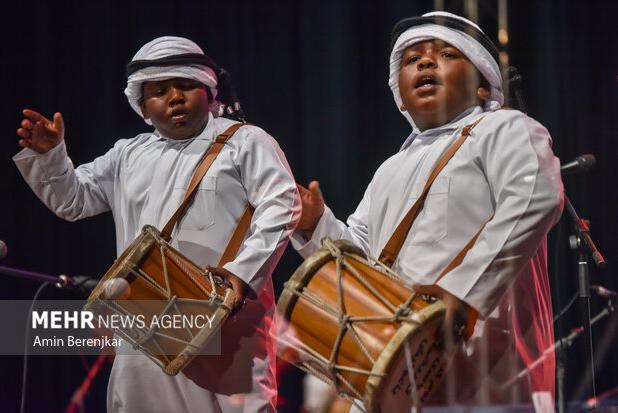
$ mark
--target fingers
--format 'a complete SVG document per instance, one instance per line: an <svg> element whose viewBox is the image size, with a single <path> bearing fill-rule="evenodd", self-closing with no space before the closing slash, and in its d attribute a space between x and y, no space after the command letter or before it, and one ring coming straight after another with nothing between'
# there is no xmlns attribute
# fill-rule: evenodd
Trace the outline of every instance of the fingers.
<svg viewBox="0 0 618 413"><path fill-rule="evenodd" d="M30 130L24 128L21 128L17 129L17 134L20 138L24 139L28 139L31 137L31 133Z"/></svg>
<svg viewBox="0 0 618 413"><path fill-rule="evenodd" d="M25 109L21 112L26 118L33 122L36 122L40 120L45 120L43 121L49 122L49 120L36 111L29 109Z"/></svg>
<svg viewBox="0 0 618 413"><path fill-rule="evenodd" d="M302 185L297 183L297 187L301 196L301 197L305 197L309 195L315 200L319 200L319 202L324 202L321 190L319 186L319 181L311 181L307 188Z"/></svg>
<svg viewBox="0 0 618 413"><path fill-rule="evenodd" d="M321 190L319 186L319 182L317 181L311 181L309 184L308 188L312 195L317 201L318 199L320 203L324 203L324 201Z"/></svg>
<svg viewBox="0 0 618 413"><path fill-rule="evenodd" d="M23 147L30 147L32 143L31 140L33 133L39 132L41 124L47 123L49 121L47 119L37 112L29 109L25 109L21 112L25 118L21 121L20 125L21 127L17 129L17 135L21 138L18 142L19 145Z"/></svg>
<svg viewBox="0 0 618 413"><path fill-rule="evenodd" d="M416 293L429 295L439 299L441 299L443 294L443 290L435 284L425 285L418 284L414 284L412 287L413 289Z"/></svg>
<svg viewBox="0 0 618 413"><path fill-rule="evenodd" d="M61 134L64 132L64 122L62 114L60 112L56 112L54 115L53 120L53 126L55 130Z"/></svg>
<svg viewBox="0 0 618 413"><path fill-rule="evenodd" d="M18 145L24 148L30 148L31 146L31 142L29 140L25 139L21 139L18 141Z"/></svg>
<svg viewBox="0 0 618 413"><path fill-rule="evenodd" d="M28 119L23 119L21 123L21 126L23 129L30 130L32 129L34 125L33 122Z"/></svg>
<svg viewBox="0 0 618 413"><path fill-rule="evenodd" d="M297 188L301 196L305 195L305 194L309 193L309 190L305 187L302 185L297 183Z"/></svg>
<svg viewBox="0 0 618 413"><path fill-rule="evenodd" d="M451 350L456 342L457 333L455 333L456 329L456 314L459 301L458 299L437 285L426 285L414 284L412 287L415 293L427 295L440 299L445 308L444 318L440 326L435 333L436 340L438 340L443 350Z"/></svg>
<svg viewBox="0 0 618 413"><path fill-rule="evenodd" d="M234 298L232 302L232 314L237 313L240 308L245 304L246 294L246 290L244 284L241 280L237 279L228 279L232 285L232 289L234 293Z"/></svg>
<svg viewBox="0 0 618 413"><path fill-rule="evenodd" d="M28 118L22 120L20 125L21 127L17 129L17 134L20 138L24 139L28 139L31 137L31 133L33 128L35 124L33 121ZM25 146L23 145L20 143L21 146Z"/></svg>
<svg viewBox="0 0 618 413"><path fill-rule="evenodd" d="M57 112L53 115L53 120L51 121L36 111L29 109L24 109L22 113L24 117L21 121L20 126L16 132L19 138L18 144L22 147L31 149L39 153L46 153L63 141L65 128L63 117L61 113Z"/></svg>
<svg viewBox="0 0 618 413"><path fill-rule="evenodd" d="M232 300L230 307L231 307L231 314L234 314L241 308L245 301L249 288L248 284L238 277L224 268L216 267L210 267L209 265L208 270L213 274L223 278L229 283L234 294Z"/></svg>

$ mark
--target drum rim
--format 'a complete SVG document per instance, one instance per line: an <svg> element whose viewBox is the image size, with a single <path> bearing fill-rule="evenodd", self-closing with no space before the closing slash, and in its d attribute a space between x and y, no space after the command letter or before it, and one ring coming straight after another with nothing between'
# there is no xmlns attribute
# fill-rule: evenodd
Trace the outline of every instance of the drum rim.
<svg viewBox="0 0 618 413"><path fill-rule="evenodd" d="M190 344L197 346L205 346L213 338L210 336L214 335L215 331L220 330L223 324L227 319L230 312L227 308L231 308L234 295L232 289L227 289L222 304L215 310L213 324L217 327L213 328L203 328L193 339ZM166 365L161 367L165 373L171 376L177 375L179 372L197 356L200 355L198 351L193 350L191 346L188 346Z"/></svg>
<svg viewBox="0 0 618 413"><path fill-rule="evenodd" d="M414 334L418 332L420 328L434 318L443 316L445 312L444 304L440 301L437 301L414 313L413 316L416 322L414 323L402 322L402 325L394 335L374 363L372 371L365 385L364 400L369 412L379 412L379 397L381 393L382 387L385 383L386 374L393 363L403 349L403 343L407 340L412 338Z"/></svg>
<svg viewBox="0 0 618 413"><path fill-rule="evenodd" d="M114 278L126 278L129 272L127 268L127 262L134 266L139 266L156 242L158 231L150 225L143 226L141 235L132 242L136 245L125 251L112 265L99 281L99 282L88 298L85 310L95 301L100 298L103 288L104 283L108 280Z"/></svg>

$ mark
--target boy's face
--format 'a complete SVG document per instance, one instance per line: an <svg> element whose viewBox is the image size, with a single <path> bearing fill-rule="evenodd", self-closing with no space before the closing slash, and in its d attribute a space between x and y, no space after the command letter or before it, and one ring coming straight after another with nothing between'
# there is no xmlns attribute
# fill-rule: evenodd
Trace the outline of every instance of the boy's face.
<svg viewBox="0 0 618 413"><path fill-rule="evenodd" d="M480 99L485 99L489 93L483 89L484 93L480 91L481 76L473 64L457 49L442 40L434 39L418 43L406 49L403 54L399 78L399 89L403 104L402 110L408 112L420 130L436 127L447 123L466 109L480 103Z"/></svg>
<svg viewBox="0 0 618 413"><path fill-rule="evenodd" d="M202 129L208 118L208 109L209 105L206 87L202 83L192 79L182 78L174 78L165 80L145 82L143 86L143 99L140 105L144 117L151 120L153 124L162 134L171 139L186 139L193 136Z"/></svg>

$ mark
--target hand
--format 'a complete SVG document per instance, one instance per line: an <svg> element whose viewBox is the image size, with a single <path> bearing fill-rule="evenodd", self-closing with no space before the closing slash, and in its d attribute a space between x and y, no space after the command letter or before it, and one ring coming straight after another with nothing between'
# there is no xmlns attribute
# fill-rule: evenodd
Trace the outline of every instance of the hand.
<svg viewBox="0 0 618 413"><path fill-rule="evenodd" d="M231 307L231 313L235 314L245 302L246 297L251 291L249 285L244 281L229 271L222 267L212 267L210 266L206 269L214 275L221 277L228 281L234 293L234 296Z"/></svg>
<svg viewBox="0 0 618 413"><path fill-rule="evenodd" d="M437 285L422 285L416 284L411 287L419 294L425 294L440 299L444 305L446 311L442 326L439 332L446 341L447 348L451 346L454 342L454 337L462 337L466 340L472 333L470 326L474 326L473 322L475 321L478 314L474 309L454 295L445 290Z"/></svg>
<svg viewBox="0 0 618 413"><path fill-rule="evenodd" d="M17 130L17 134L20 138L18 144L25 148L29 148L39 153L46 153L61 142L64 138L64 122L61 113L57 112L54 114L53 121L51 121L35 111L28 109L22 111L24 118L21 122L21 127Z"/></svg>
<svg viewBox="0 0 618 413"><path fill-rule="evenodd" d="M319 185L318 181L311 181L308 186L308 189L297 183L298 191L299 189L302 205L302 214L298 225L298 229L304 232L310 238L325 210L325 204Z"/></svg>

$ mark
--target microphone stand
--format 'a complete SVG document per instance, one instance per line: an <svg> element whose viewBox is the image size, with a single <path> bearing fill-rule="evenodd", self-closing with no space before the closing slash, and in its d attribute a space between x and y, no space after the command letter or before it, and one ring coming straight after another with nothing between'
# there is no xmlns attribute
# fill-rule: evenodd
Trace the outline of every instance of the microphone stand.
<svg viewBox="0 0 618 413"><path fill-rule="evenodd" d="M565 193L565 207L573 221L576 233L570 239L571 248L578 251L578 293L581 310L583 332L587 338L586 343L586 352L590 362L590 366L591 384L593 397L596 397L595 373L594 362L593 341L591 329L590 298L590 287L588 261L590 255L598 268L605 268L605 261L603 257L596 247L590 236L589 227L585 220L581 219L578 215L569 199ZM563 389L559 388L559 411L564 411L564 396ZM563 365L558 367L560 376L560 368L564 369Z"/></svg>
<svg viewBox="0 0 618 413"><path fill-rule="evenodd" d="M80 275L72 277L65 275L56 276L4 266L0 266L0 274L28 280L37 281L52 284L57 288L61 289L76 290L85 295L87 295L97 286L98 280L86 276ZM97 375L104 361L111 357L107 354L101 354L91 367L82 383L74 392L70 402L66 410L67 413L74 413L83 407L83 401L88 392L92 382ZM22 398L22 409L24 402Z"/></svg>
<svg viewBox="0 0 618 413"><path fill-rule="evenodd" d="M584 332L585 326L583 325L572 329L570 333L567 336L559 338L553 345L543 351L541 355L528 366L515 375L501 386L501 390L504 391L517 382L529 374L533 370L544 362L546 358L556 352L560 355L571 346L576 338ZM590 321L590 327L605 317L613 313L615 310L612 300L608 298L606 307L593 318Z"/></svg>
<svg viewBox="0 0 618 413"><path fill-rule="evenodd" d="M98 280L86 276L80 275L72 277L67 275L62 275L56 276L42 273L5 266L0 266L0 274L28 280L43 282L48 282L57 288L62 289L76 289L85 294L86 296L97 285Z"/></svg>

